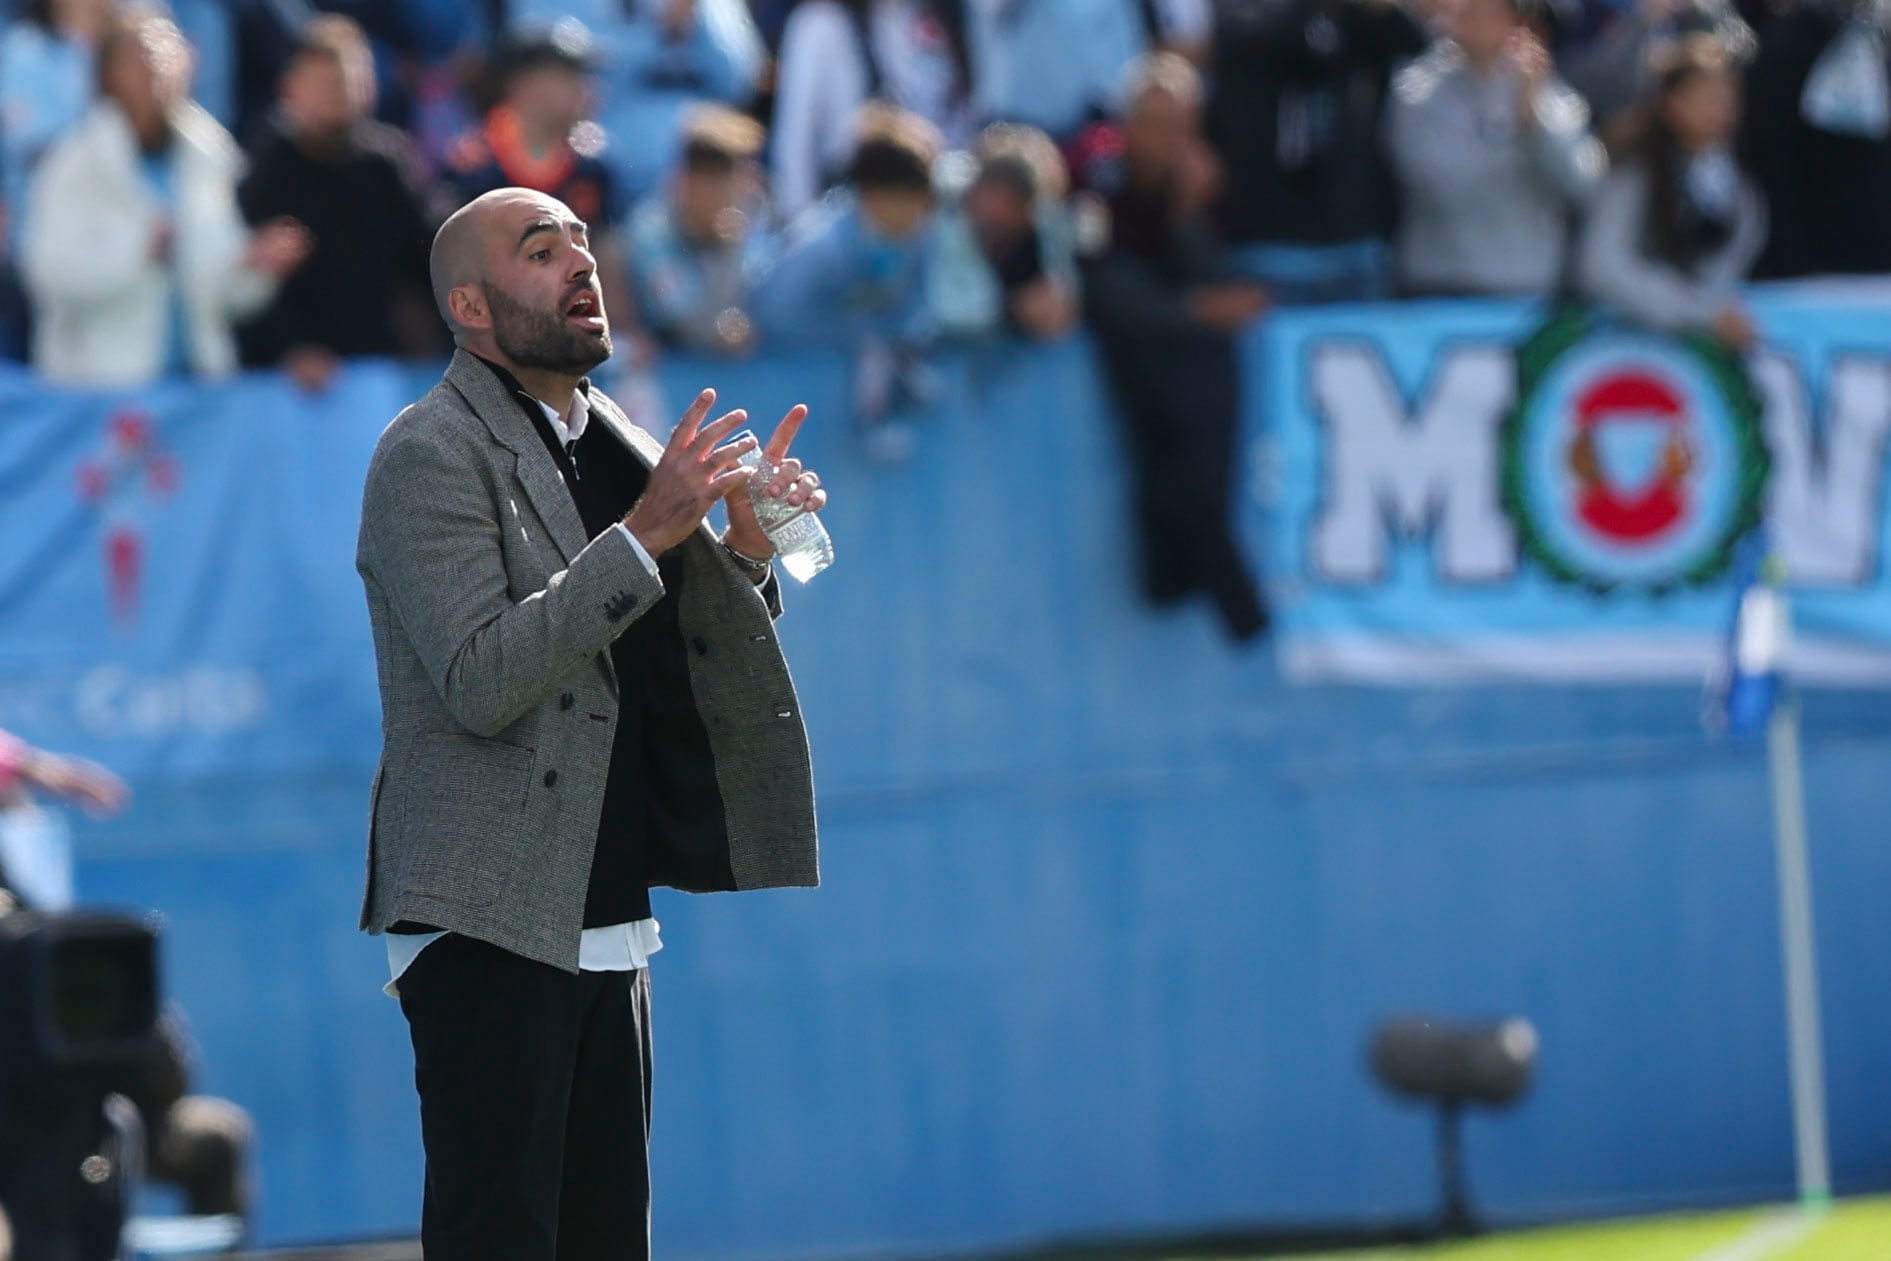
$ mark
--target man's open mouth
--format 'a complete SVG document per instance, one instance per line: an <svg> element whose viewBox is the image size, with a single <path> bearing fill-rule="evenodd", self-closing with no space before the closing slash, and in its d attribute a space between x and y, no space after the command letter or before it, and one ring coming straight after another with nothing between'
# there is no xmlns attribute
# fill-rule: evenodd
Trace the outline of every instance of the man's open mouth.
<svg viewBox="0 0 1891 1261"><path fill-rule="evenodd" d="M601 330L606 326L601 300L596 292L587 290L580 293L567 308L567 318L585 327Z"/></svg>

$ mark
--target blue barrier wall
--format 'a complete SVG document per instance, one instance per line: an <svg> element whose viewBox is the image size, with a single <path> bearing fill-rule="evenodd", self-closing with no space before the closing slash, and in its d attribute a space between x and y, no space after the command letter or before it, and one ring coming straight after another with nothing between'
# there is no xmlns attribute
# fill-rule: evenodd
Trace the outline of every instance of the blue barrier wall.
<svg viewBox="0 0 1891 1261"><path fill-rule="evenodd" d="M1696 688L1364 689L1283 685L1267 652L1230 651L1205 613L1145 614L1129 590L1118 458L1082 345L1027 358L1000 351L947 364L946 396L905 468L866 466L842 425L846 377L839 364L664 365L673 396L709 381L762 418L804 399L817 409L801 445L833 489L837 567L790 597L783 628L815 744L827 882L821 891L657 900L667 947L656 963L658 1252L677 1259L937 1252L1054 1237L1409 1216L1430 1204L1428 1120L1380 1096L1363 1071L1363 1044L1376 1019L1399 1009L1528 1014L1544 1035L1540 1082L1522 1107L1471 1125L1471 1172L1485 1207L1512 1219L1786 1195L1792 1171L1766 780L1758 753L1702 739ZM132 449L146 490L102 495L86 480L115 407L7 384L0 464L0 721L127 768L140 799L123 819L80 825L81 887L90 898L162 911L170 981L203 1046L203 1085L249 1106L259 1121L266 1241L377 1236L414 1228L421 1173L409 1053L378 943L354 934L375 723L371 655L351 558L358 481L376 432L418 379L365 365L330 400L307 402L273 380L140 400L162 442ZM1836 1165L1842 1190L1891 1185L1891 849L1883 841L1887 699L1826 691L1808 698L1808 754ZM144 539L141 604L113 612L99 532L119 527Z"/></svg>

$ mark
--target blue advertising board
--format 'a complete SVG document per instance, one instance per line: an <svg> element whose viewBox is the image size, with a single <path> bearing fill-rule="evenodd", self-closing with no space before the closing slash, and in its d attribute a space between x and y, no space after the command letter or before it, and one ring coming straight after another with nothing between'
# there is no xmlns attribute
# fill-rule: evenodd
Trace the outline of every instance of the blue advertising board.
<svg viewBox="0 0 1891 1261"><path fill-rule="evenodd" d="M657 1252L678 1260L946 1253L1049 1239L1413 1216L1431 1206L1428 1120L1377 1090L1362 1057L1374 1023L1400 1010L1529 1016L1544 1039L1538 1085L1516 1111L1472 1122L1471 1173L1483 1207L1505 1220L1786 1195L1793 1167L1764 773L1754 751L1701 736L1697 667L1731 597L1715 583L1600 595L1556 576L1514 539L1508 575L1479 584L1437 576L1505 561L1488 539L1377 522L1380 556L1332 525L1341 581L1309 569L1327 450L1311 365L1342 338L1380 360L1386 400L1478 377L1435 365L1443 345L1514 347L1541 321L1517 308L1436 308L1287 317L1248 347L1255 474L1244 512L1280 607L1283 656L1225 645L1208 610L1146 611L1135 596L1122 457L1087 344L952 356L909 463L874 465L847 426L848 368L836 360L662 363L660 392L681 399L710 382L764 425L799 400L816 409L800 446L831 488L836 567L789 593L782 630L813 739L826 882L821 890L657 900ZM352 554L361 477L378 431L433 373L365 363L313 399L272 378L104 399L0 380L0 725L118 768L138 794L121 818L74 821L80 896L163 916L167 984L201 1045L200 1083L256 1115L264 1243L374 1237L414 1230L422 1176L410 1052L379 944L355 932L378 722L372 656ZM1807 696L1807 767L1826 1000L1835 1165L1842 1191L1891 1183L1891 929L1883 767L1891 750L1885 693L1829 688ZM1860 585L1835 566L1797 594L1807 639L1865 680L1891 626L1878 585L1879 521L1864 541L1828 503L1883 476L1868 415L1834 426L1838 395L1869 401L1875 314L1803 311L1763 305L1821 423L1816 497L1796 504L1778 490L1791 451L1774 442L1770 510L1824 521ZM1547 672L1524 640L1673 635L1690 645L1672 662ZM1661 391L1628 396L1655 437L1598 438L1594 461L1637 487L1664 457ZM1738 436L1702 437L1695 460L1728 459ZM1484 457L1502 514L1501 461Z"/></svg>

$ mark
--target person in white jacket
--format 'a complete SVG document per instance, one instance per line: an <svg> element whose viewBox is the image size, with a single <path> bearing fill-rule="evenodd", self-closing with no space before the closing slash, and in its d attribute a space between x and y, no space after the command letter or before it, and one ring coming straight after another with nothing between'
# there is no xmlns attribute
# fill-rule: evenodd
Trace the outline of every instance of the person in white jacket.
<svg viewBox="0 0 1891 1261"><path fill-rule="evenodd" d="M223 127L187 96L191 51L176 26L161 10L136 6L117 13L99 44L100 97L70 134L49 153L31 183L21 246L23 276L35 309L33 361L45 378L68 384L127 387L178 374L214 377L233 373L238 363L233 324L267 304L281 278L301 264L310 249L306 231L291 221L274 221L252 232L241 217L234 191L242 172L242 154Z"/></svg>

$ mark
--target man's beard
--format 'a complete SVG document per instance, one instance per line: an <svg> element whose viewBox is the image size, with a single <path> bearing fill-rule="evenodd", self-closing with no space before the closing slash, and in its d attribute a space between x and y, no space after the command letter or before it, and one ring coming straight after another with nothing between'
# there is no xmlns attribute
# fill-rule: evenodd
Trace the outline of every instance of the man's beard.
<svg viewBox="0 0 1891 1261"><path fill-rule="evenodd" d="M555 313L540 312L515 301L490 282L484 287L492 310L494 336L499 350L514 363L522 367L577 376L584 375L610 357L613 347L608 325L600 335L573 328L563 316L568 304Z"/></svg>

